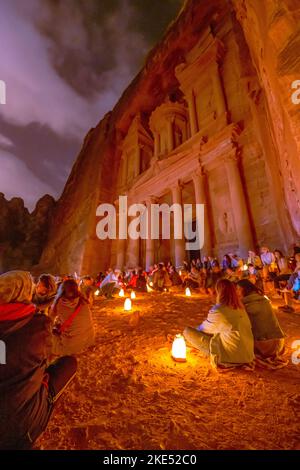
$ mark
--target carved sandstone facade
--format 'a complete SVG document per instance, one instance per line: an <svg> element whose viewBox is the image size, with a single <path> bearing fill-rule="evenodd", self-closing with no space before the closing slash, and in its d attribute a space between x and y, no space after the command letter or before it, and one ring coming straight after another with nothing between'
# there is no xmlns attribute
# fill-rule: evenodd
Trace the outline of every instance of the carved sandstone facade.
<svg viewBox="0 0 300 470"><path fill-rule="evenodd" d="M237 252L243 257L249 249L264 244L287 251L300 235L300 152L300 108L291 103L291 83L300 77L300 60L295 51L295 37L299 37L300 10L295 0L262 1L258 0L215 1L190 0L163 39L150 55L143 70L124 94L114 110L88 136L58 205L50 241L43 254L42 264L58 272L78 271L82 273L93 272L112 266L149 266L157 261L170 259L178 266L191 255L185 252L185 240L98 240L96 236L96 206L102 202L117 203L118 195L128 195L128 203L205 203L205 243L201 254L221 255L227 252Z"/></svg>

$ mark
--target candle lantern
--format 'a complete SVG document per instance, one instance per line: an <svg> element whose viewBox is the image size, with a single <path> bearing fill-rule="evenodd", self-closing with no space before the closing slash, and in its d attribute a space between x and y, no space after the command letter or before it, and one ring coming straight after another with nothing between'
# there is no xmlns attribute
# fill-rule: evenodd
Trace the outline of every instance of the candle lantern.
<svg viewBox="0 0 300 470"><path fill-rule="evenodd" d="M132 307L132 303L130 298L126 298L124 304L124 310L127 311L131 311Z"/></svg>
<svg viewBox="0 0 300 470"><path fill-rule="evenodd" d="M184 337L180 334L177 334L173 342L172 347L172 357L175 361L180 362L186 362L186 345Z"/></svg>
<svg viewBox="0 0 300 470"><path fill-rule="evenodd" d="M191 297L191 292L189 288L187 287L185 290L185 294L187 297Z"/></svg>
<svg viewBox="0 0 300 470"><path fill-rule="evenodd" d="M132 291L131 294L131 299L136 299L136 295L134 291Z"/></svg>
<svg viewBox="0 0 300 470"><path fill-rule="evenodd" d="M119 297L124 297L125 293L124 295L124 289L122 289L124 288L120 289L119 293Z"/></svg>

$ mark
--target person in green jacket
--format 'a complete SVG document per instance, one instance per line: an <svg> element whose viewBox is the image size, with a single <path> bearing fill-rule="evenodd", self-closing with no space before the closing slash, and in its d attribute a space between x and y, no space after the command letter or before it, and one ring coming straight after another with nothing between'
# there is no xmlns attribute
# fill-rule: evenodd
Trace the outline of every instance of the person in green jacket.
<svg viewBox="0 0 300 470"><path fill-rule="evenodd" d="M244 305L252 326L252 331L254 338L254 346L255 352L263 357L275 357L282 353L284 348L284 334L280 326L271 304L267 297L253 284L249 280L243 279L238 282L237 285L238 293Z"/></svg>
<svg viewBox="0 0 300 470"><path fill-rule="evenodd" d="M248 316L238 296L235 284L226 279L219 279L216 284L217 302L209 312L206 320L196 329L188 327L184 330L183 334L188 343L202 352L202 354L210 358L211 365L215 367L219 365L226 366L235 366L250 363L254 360L254 341L251 329L251 324Z"/></svg>

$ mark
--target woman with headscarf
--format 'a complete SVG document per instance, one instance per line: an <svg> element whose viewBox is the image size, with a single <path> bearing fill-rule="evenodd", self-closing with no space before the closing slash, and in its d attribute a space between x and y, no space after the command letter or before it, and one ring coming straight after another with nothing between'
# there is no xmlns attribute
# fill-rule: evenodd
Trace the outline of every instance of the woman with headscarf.
<svg viewBox="0 0 300 470"><path fill-rule="evenodd" d="M92 316L87 300L82 295L75 280L70 279L63 282L59 289L51 314L55 319L54 323L57 334L53 338L53 346L52 353L56 356L68 354L77 354L81 352L85 349L93 345L95 341L95 334Z"/></svg>
<svg viewBox="0 0 300 470"><path fill-rule="evenodd" d="M75 357L64 357L47 367L47 363L51 347L51 320L43 314L36 314L36 308L32 301L34 286L30 273L21 271L11 271L0 276L0 339L5 344L6 354L6 361L0 363L0 449L26 449L31 448L36 439L45 429L53 409L53 405L75 375L77 366Z"/></svg>

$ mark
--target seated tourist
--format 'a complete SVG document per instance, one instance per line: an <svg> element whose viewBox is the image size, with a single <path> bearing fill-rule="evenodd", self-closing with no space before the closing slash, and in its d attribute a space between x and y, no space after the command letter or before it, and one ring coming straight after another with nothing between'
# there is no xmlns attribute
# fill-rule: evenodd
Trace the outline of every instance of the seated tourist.
<svg viewBox="0 0 300 470"><path fill-rule="evenodd" d="M147 283L146 276L142 269L139 269L137 275L135 290L139 292L147 292Z"/></svg>
<svg viewBox="0 0 300 470"><path fill-rule="evenodd" d="M39 313L43 313L48 316L51 307L54 301L57 290L57 284L55 279L52 275L48 274L42 274L39 278L35 288L35 293L33 298L33 302L36 306L37 312Z"/></svg>
<svg viewBox="0 0 300 470"><path fill-rule="evenodd" d="M263 246L262 248L261 246L261 254L260 256L263 266L267 266L269 267L273 264L275 264L275 257L273 253L271 252L270 251L268 247Z"/></svg>
<svg viewBox="0 0 300 470"><path fill-rule="evenodd" d="M172 265L171 261L168 261L166 268L168 273L170 273L171 267L172 269Z"/></svg>
<svg viewBox="0 0 300 470"><path fill-rule="evenodd" d="M138 277L138 273L134 270L133 272L132 270L131 276L127 283L127 288L132 289L136 289L136 286Z"/></svg>
<svg viewBox="0 0 300 470"><path fill-rule="evenodd" d="M88 304L92 306L94 302L94 297L96 289L94 285L94 281L92 277L90 276L84 276L81 280L79 284L79 290L84 299L88 302Z"/></svg>
<svg viewBox="0 0 300 470"><path fill-rule="evenodd" d="M172 285L169 275L163 263L159 263L158 268L158 270L154 273L153 280L153 286L155 290L162 291L165 289L169 289Z"/></svg>
<svg viewBox="0 0 300 470"><path fill-rule="evenodd" d="M294 298L297 300L300 300L300 269L297 274L297 276L294 281L292 289L294 294Z"/></svg>
<svg viewBox="0 0 300 470"><path fill-rule="evenodd" d="M182 285L182 280L179 274L174 266L171 266L169 275L170 281L171 279L172 286L178 286Z"/></svg>
<svg viewBox="0 0 300 470"><path fill-rule="evenodd" d="M219 264L218 261L214 260L211 265L212 266L210 271L208 271L206 276L205 287L208 291L211 296L215 295L215 288L217 281L223 277L223 273L222 272Z"/></svg>
<svg viewBox="0 0 300 470"><path fill-rule="evenodd" d="M191 266L189 262L185 261L183 261L183 270L187 272L190 272L191 268Z"/></svg>
<svg viewBox="0 0 300 470"><path fill-rule="evenodd" d="M243 303L251 323L254 342L255 353L256 353L263 357L271 357L279 355L284 350L284 334L275 315L270 302L249 280L240 280L237 285L238 293Z"/></svg>
<svg viewBox="0 0 300 470"><path fill-rule="evenodd" d="M95 334L92 316L89 306L87 302L80 293L76 281L72 280L68 280L63 283L59 290L53 306L52 315L54 318L54 325L57 333L53 336L53 347L52 351L53 355L59 356L67 354L78 354L95 343Z"/></svg>
<svg viewBox="0 0 300 470"><path fill-rule="evenodd" d="M53 409L54 404L75 375L77 366L75 358L66 356L59 359L47 368L47 364L51 349L51 319L43 314L36 314L36 306L31 303L34 286L30 273L22 271L11 271L0 276L0 339L6 342L6 364L0 364L0 450L30 449L38 437L45 430Z"/></svg>
<svg viewBox="0 0 300 470"><path fill-rule="evenodd" d="M223 258L222 265L222 269L225 271L227 268L231 268L232 266L232 262L231 257L227 254L225 254Z"/></svg>
<svg viewBox="0 0 300 470"><path fill-rule="evenodd" d="M293 313L295 310L293 306L293 301L295 297L293 289L294 283L298 276L298 272L300 271L300 253L296 253L295 256L295 268L294 270L290 276L286 286L282 291L284 295L284 297L285 305L277 307L279 308L279 309L289 313Z"/></svg>
<svg viewBox="0 0 300 470"><path fill-rule="evenodd" d="M244 273L243 277L246 278L259 289L262 291L263 291L263 284L260 271L259 269L256 269L254 265L250 263L249 265L248 263L248 271L244 272Z"/></svg>
<svg viewBox="0 0 300 470"><path fill-rule="evenodd" d="M232 268L236 270L238 270L242 268L243 266L243 260L238 255L234 254L230 254Z"/></svg>
<svg viewBox="0 0 300 470"><path fill-rule="evenodd" d="M232 268L227 268L225 271L225 273L224 278L230 280L232 282L236 282L240 279L238 271L236 271Z"/></svg>
<svg viewBox="0 0 300 470"><path fill-rule="evenodd" d="M184 336L188 343L195 348L200 350L202 354L210 358L211 364L215 367L219 365L240 365L252 362L254 358L254 342L249 318L237 294L235 285L226 279L220 279L216 285L216 291L217 297L215 306L209 311L207 319L196 329L188 327L184 329Z"/></svg>
<svg viewBox="0 0 300 470"><path fill-rule="evenodd" d="M107 299L109 299L113 298L113 294L118 292L120 288L118 281L119 270L112 271L114 270L110 269L109 270L107 274L100 284L100 295L104 295Z"/></svg>
<svg viewBox="0 0 300 470"><path fill-rule="evenodd" d="M209 258L210 257L204 256L203 259L203 268L206 270L210 270L211 268L211 262Z"/></svg>
<svg viewBox="0 0 300 470"><path fill-rule="evenodd" d="M287 258L283 256L282 252L279 250L275 250L274 253L276 265L276 267L274 279L274 284L276 289L280 289L281 285L280 284L284 281L288 281L292 271L290 268L289 263Z"/></svg>
<svg viewBox="0 0 300 470"><path fill-rule="evenodd" d="M255 253L255 252L250 250L248 253L248 259L247 261L248 265L251 264L256 268L254 269L262 269L262 262L260 256Z"/></svg>
<svg viewBox="0 0 300 470"><path fill-rule="evenodd" d="M202 285L202 277L200 271L194 266L191 267L191 272L190 272L185 280L184 285L184 287L195 288L200 288Z"/></svg>

